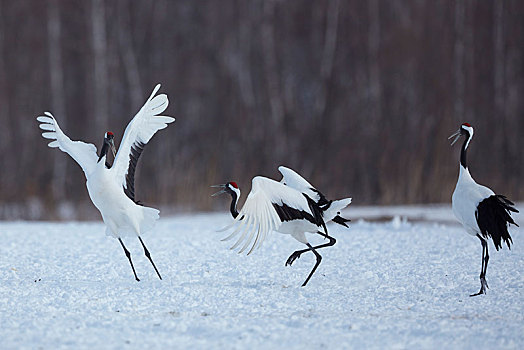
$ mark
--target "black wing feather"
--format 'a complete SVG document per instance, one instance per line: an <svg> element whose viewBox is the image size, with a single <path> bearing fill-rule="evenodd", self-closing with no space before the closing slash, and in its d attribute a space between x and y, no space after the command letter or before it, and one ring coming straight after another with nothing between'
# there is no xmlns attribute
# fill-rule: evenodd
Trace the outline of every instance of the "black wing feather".
<svg viewBox="0 0 524 350"><path fill-rule="evenodd" d="M496 248L498 251L502 246L502 240L506 243L509 249L512 242L512 239L508 231L508 226L511 224L518 226L511 217L510 212L518 213L519 211L513 207L515 204L502 195L493 195L481 201L477 207L476 216L478 225L481 231L481 235L486 239L491 237Z"/></svg>
<svg viewBox="0 0 524 350"><path fill-rule="evenodd" d="M318 190L316 188L310 187L310 190L318 194L319 195L319 199L317 203L320 207L325 206L322 210L327 210L331 204L332 201L327 200L323 193L322 193Z"/></svg>
<svg viewBox="0 0 524 350"><path fill-rule="evenodd" d="M132 145L131 150L129 157L130 157L128 169L126 176L126 185L124 189L125 194L133 201L138 204L141 204L135 200L135 192L134 181L136 166L139 158L143 151L145 144L139 141L137 141Z"/></svg>
<svg viewBox="0 0 524 350"><path fill-rule="evenodd" d="M318 226L322 226L327 235L327 229L322 216L322 211L318 205L312 199L305 195L304 196L307 200L309 206L313 215L305 211L296 209L291 207L284 203L281 205L274 203L272 203L281 221L288 221L304 219Z"/></svg>

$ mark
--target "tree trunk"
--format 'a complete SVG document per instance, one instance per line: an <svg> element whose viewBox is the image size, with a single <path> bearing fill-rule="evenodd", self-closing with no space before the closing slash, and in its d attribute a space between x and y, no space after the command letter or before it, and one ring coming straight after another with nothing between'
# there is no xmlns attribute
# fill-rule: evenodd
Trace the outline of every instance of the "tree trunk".
<svg viewBox="0 0 524 350"><path fill-rule="evenodd" d="M335 54L337 41L338 29L338 20L340 4L340 0L330 0L328 6L326 13L326 26L323 52L320 69L321 89L317 95L316 106L317 117L321 117L325 114L327 100L328 88L328 82L332 75Z"/></svg>
<svg viewBox="0 0 524 350"><path fill-rule="evenodd" d="M91 0L91 22L93 58L94 69L93 88L94 99L93 104L94 121L93 125L96 132L99 133L107 127L108 111L108 72L107 55L108 57L106 30L105 9L105 4L104 0Z"/></svg>
<svg viewBox="0 0 524 350"><path fill-rule="evenodd" d="M369 72L369 92L370 122L368 123L369 127L374 127L376 122L381 120L381 108L382 103L381 88L380 65L379 59L380 39L380 33L379 0L369 0L369 23L368 46L369 64L368 62Z"/></svg>
<svg viewBox="0 0 524 350"><path fill-rule="evenodd" d="M277 61L277 51L274 38L274 15L276 3L274 0L268 0L263 2L263 11L264 15L262 25L262 43L264 58L264 70L267 81L267 90L273 124L275 131L274 135L280 138L279 143L283 145L286 144L283 131L284 106L281 97L281 92Z"/></svg>
<svg viewBox="0 0 524 350"><path fill-rule="evenodd" d="M455 32L454 55L455 77L455 94L454 111L455 119L459 124L464 116L465 83L464 58L464 24L465 18L464 1L456 1L455 6Z"/></svg>
<svg viewBox="0 0 524 350"><path fill-rule="evenodd" d="M128 2L124 0L120 0L118 3L118 14L117 18L118 22L118 37L120 53L123 63L131 94L131 106L138 106L143 103L144 95L141 84L140 74L135 51L133 47L132 34L132 29L130 23L131 19L130 18Z"/></svg>
<svg viewBox="0 0 524 350"><path fill-rule="evenodd" d="M64 76L62 58L61 35L61 24L58 0L50 0L47 7L48 18L47 24L48 34L49 71L51 88L51 103L52 111L60 121L61 128L65 129L67 123L67 119L65 103L66 98L64 84ZM52 181L52 190L55 201L60 201L65 199L66 166L66 157L58 152L54 152L53 178Z"/></svg>

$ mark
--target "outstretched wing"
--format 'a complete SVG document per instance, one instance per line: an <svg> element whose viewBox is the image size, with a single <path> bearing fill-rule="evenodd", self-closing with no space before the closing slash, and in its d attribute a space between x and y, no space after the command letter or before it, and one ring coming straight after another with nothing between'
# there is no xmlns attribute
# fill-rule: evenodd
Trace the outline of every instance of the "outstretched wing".
<svg viewBox="0 0 524 350"><path fill-rule="evenodd" d="M96 147L92 144L85 143L81 141L73 141L66 135L61 130L56 120L50 112L46 112L42 115L37 117L37 121L40 122L39 128L45 131L41 135L47 139L53 140L47 145L50 147L55 148L57 147L68 154L80 165L86 176L90 173L96 165L98 159Z"/></svg>
<svg viewBox="0 0 524 350"><path fill-rule="evenodd" d="M328 204L329 202L324 195L313 186L299 174L293 170L284 166L279 166L278 169L283 176L281 182L288 186L297 190L298 191L303 193L312 199L316 203L321 206Z"/></svg>
<svg viewBox="0 0 524 350"><path fill-rule="evenodd" d="M166 128L168 124L174 122L175 118L158 115L165 111L169 103L167 95L163 94L155 96L160 87L159 83L154 89L151 95L144 105L127 126L124 135L114 162L111 171L119 182L121 182L126 194L131 200L135 201L134 182L135 169L139 158L145 146L157 131Z"/></svg>
<svg viewBox="0 0 524 350"><path fill-rule="evenodd" d="M239 253L243 252L251 245L248 255L256 248L260 247L263 242L271 230L278 230L283 222L301 219L305 219L320 227L325 227L319 211L312 208L315 204L311 202L300 192L279 182L263 177L258 176L252 179L252 188L247 198L243 207L234 222L226 228L234 228L234 231L227 237L223 240L228 240L240 234L240 236L237 241L230 249L234 249L238 247L243 243Z"/></svg>

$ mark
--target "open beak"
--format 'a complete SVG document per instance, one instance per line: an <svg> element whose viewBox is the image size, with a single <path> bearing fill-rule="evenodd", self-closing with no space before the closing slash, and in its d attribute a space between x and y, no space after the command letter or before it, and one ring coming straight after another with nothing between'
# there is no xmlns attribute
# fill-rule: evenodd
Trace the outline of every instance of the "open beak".
<svg viewBox="0 0 524 350"><path fill-rule="evenodd" d="M218 188L222 188L221 190L213 194L212 193L212 197L217 196L223 193L226 193L225 187L226 189L226 184L221 184L219 185L213 185L209 187Z"/></svg>
<svg viewBox="0 0 524 350"><path fill-rule="evenodd" d="M448 137L448 140L454 138L452 142L451 141L451 146L453 146L457 141L460 137L461 135L461 131L460 129L458 130L454 133Z"/></svg>
<svg viewBox="0 0 524 350"><path fill-rule="evenodd" d="M116 158L116 148L114 142L114 141L112 138L110 141L110 145L114 158Z"/></svg>
<svg viewBox="0 0 524 350"><path fill-rule="evenodd" d="M350 219L346 219L338 215L331 220L334 222L346 227L346 228L350 228L349 227L346 223L351 221Z"/></svg>

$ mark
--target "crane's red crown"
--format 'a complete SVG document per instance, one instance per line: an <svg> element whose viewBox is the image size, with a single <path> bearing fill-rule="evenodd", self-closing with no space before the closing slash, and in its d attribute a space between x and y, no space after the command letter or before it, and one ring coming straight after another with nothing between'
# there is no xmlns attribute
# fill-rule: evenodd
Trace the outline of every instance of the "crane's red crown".
<svg viewBox="0 0 524 350"><path fill-rule="evenodd" d="M471 127L471 125L470 124L466 122L466 123L461 124L464 126Z"/></svg>
<svg viewBox="0 0 524 350"><path fill-rule="evenodd" d="M106 134L108 135L106 136L113 136L115 135L111 132L109 130Z"/></svg>
<svg viewBox="0 0 524 350"><path fill-rule="evenodd" d="M238 189L238 186L236 182L230 182L230 183L234 188Z"/></svg>

